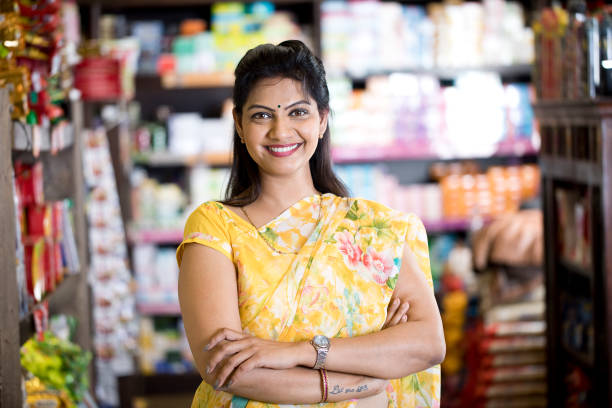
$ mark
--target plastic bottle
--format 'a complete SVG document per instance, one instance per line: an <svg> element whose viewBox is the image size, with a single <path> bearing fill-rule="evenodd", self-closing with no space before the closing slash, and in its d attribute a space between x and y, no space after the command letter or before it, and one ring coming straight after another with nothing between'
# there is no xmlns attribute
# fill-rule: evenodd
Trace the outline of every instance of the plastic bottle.
<svg viewBox="0 0 612 408"><path fill-rule="evenodd" d="M586 54L585 52L587 63L587 81L586 83L587 97L591 98L595 98L597 94L596 90L600 88L600 43L599 36L600 32L599 27L599 20L595 17L588 17L585 25L586 43Z"/></svg>
<svg viewBox="0 0 612 408"><path fill-rule="evenodd" d="M600 36L600 67L600 83L599 94L608 96L612 94L612 15L607 10L603 10L601 17L599 30Z"/></svg>

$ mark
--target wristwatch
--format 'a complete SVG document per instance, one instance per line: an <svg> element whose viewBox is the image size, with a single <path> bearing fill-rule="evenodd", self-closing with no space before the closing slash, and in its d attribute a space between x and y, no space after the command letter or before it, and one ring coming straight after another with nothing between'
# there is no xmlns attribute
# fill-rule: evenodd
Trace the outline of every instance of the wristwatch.
<svg viewBox="0 0 612 408"><path fill-rule="evenodd" d="M325 362L330 346L330 341L328 337L321 335L316 335L311 341L311 343L315 349L317 353L316 362L312 369L320 369L325 368Z"/></svg>

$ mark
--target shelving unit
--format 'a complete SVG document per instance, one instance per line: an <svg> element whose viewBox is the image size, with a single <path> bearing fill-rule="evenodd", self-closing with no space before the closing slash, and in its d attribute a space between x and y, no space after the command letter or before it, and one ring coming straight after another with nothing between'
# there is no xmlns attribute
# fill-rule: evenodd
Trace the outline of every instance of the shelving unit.
<svg viewBox="0 0 612 408"><path fill-rule="evenodd" d="M12 174L14 129L24 129L31 133L27 126L14 126L9 114L8 90L0 88L0 129L7 131L0 140L0 199L3 204L0 208L0 222L5 232L5 237L0 244L0 272L3 282L0 286L0 317L1 321L0 344L0 406L19 407L22 403L21 380L21 367L19 353L20 346L34 333L33 318L31 313L19 320L17 283L15 268L15 209L13 203L13 185ZM46 296L51 314L64 313L75 316L78 321L75 341L84 349L92 350L90 314L90 298L87 280L87 236L84 211L84 199L80 131L82 124L82 106L80 102L72 102L70 107L72 128L74 136L71 143L55 154L43 152L38 159L45 163L45 198L49 200L72 198L74 205L72 212L81 271L77 274L66 276L54 291ZM21 156L32 154L28 152L19 152Z"/></svg>
<svg viewBox="0 0 612 408"><path fill-rule="evenodd" d="M549 102L536 105L535 112L541 124L542 143L541 162L544 215L545 256L548 338L548 396L550 406L560 406L571 395L581 392L587 406L605 407L612 403L612 362L610 355L612 344L612 101L608 100L573 102ZM560 207L559 191L566 191L582 199L588 198L583 209L577 205L573 209L577 225L582 218L586 227L576 231L570 230L570 235L582 236L591 248L583 255L588 262L578 262L567 258L564 228L568 228ZM571 380L584 375L586 385L582 391ZM576 344L568 344L568 336ZM579 253L577 243L573 251Z"/></svg>

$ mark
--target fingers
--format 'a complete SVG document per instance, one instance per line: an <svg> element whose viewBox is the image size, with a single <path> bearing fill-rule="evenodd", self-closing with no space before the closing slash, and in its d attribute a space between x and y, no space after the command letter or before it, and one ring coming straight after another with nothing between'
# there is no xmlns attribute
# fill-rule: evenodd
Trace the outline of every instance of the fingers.
<svg viewBox="0 0 612 408"><path fill-rule="evenodd" d="M250 347L253 341L249 338L244 338L240 340L230 341L226 341L217 345L211 352L211 354L208 359L207 374L209 374L215 370L220 362L226 359L230 356L241 352L245 349Z"/></svg>
<svg viewBox="0 0 612 408"><path fill-rule="evenodd" d="M263 358L260 352L253 352L251 356L236 366L236 367L229 375L227 383L227 387L231 386L241 375L259 367L264 367Z"/></svg>
<svg viewBox="0 0 612 408"><path fill-rule="evenodd" d="M210 350L216 346L220 341L224 340L228 340L232 341L239 340L246 336L240 332L226 328L224 328L217 331L212 337L209 342L203 349L207 351Z"/></svg>
<svg viewBox="0 0 612 408"><path fill-rule="evenodd" d="M388 323L394 315L400 305L400 301L397 297L396 299L392 300L389 305L388 307L387 316L385 321L384 326L387 326Z"/></svg>
<svg viewBox="0 0 612 408"><path fill-rule="evenodd" d="M405 302L399 305L396 309L394 314L388 317L386 324L385 323L384 328L388 328L407 321L407 313L409 309L409 304Z"/></svg>
<svg viewBox="0 0 612 408"><path fill-rule="evenodd" d="M395 326L401 322L401 320L405 318L404 322L408 319L407 318L406 312L407 314L409 308L409 304L407 303L402 303L393 317L390 321L389 323L389 327Z"/></svg>
<svg viewBox="0 0 612 408"><path fill-rule="evenodd" d="M224 363L220 366L219 370L216 376L216 381L214 385L215 390L232 384L228 381L226 382L229 378L242 363L249 359L255 354L255 350L251 349L247 349L235 354L231 357L227 358Z"/></svg>

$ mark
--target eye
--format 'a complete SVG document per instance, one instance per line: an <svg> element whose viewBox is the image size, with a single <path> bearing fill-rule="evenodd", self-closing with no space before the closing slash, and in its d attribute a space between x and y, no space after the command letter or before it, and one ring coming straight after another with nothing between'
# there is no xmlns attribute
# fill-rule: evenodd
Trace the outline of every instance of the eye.
<svg viewBox="0 0 612 408"><path fill-rule="evenodd" d="M303 108L298 108L290 112L290 116L296 116L300 117L301 116L305 116L309 113L308 110L307 110Z"/></svg>
<svg viewBox="0 0 612 408"><path fill-rule="evenodd" d="M251 117L252 119L259 120L264 119L268 119L272 117L270 113L266 112L255 112Z"/></svg>

